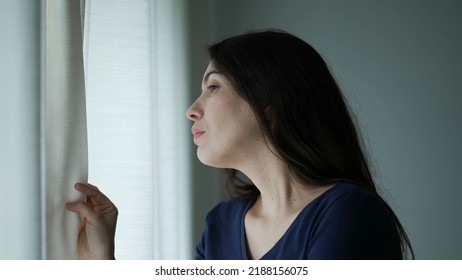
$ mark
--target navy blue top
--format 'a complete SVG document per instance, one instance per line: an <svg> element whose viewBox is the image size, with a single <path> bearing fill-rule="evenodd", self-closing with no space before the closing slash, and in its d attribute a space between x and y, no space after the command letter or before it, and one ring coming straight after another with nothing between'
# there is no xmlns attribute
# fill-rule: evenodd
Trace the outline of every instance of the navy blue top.
<svg viewBox="0 0 462 280"><path fill-rule="evenodd" d="M306 206L299 214L281 238L261 259L400 259L401 255L399 237L394 224L381 200L358 186L342 183L335 186L325 192ZM219 259L226 260L233 259L248 260L244 222L245 215L255 200L230 200L219 204L207 214L205 227L200 241L196 249L195 259Z"/></svg>

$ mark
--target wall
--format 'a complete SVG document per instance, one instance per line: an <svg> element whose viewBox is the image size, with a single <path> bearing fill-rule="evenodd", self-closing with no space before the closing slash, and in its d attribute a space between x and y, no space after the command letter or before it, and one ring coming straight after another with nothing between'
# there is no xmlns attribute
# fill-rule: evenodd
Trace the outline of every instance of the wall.
<svg viewBox="0 0 462 280"><path fill-rule="evenodd" d="M383 194L396 211L409 234L418 259L462 259L462 220L459 216L462 211L462 205L459 201L462 191L458 183L462 154L462 133L460 123L462 112L459 108L462 103L462 32L462 18L457 15L462 9L462 1L393 1L291 0L285 1L271 0L195 1L195 16L191 26L195 43L204 39L203 44L254 29L270 27L284 29L303 38L314 46L327 60L359 119L372 158L377 170L376 174Z"/></svg>
<svg viewBox="0 0 462 280"><path fill-rule="evenodd" d="M2 37L0 47L0 181L0 188L2 199L0 206L0 259L35 259L40 258L40 207L38 197L40 197L40 145L39 140L40 124L39 119L40 95L39 64L40 60L39 51L39 31L40 25L39 10L39 1L17 0L0 1L0 33Z"/></svg>

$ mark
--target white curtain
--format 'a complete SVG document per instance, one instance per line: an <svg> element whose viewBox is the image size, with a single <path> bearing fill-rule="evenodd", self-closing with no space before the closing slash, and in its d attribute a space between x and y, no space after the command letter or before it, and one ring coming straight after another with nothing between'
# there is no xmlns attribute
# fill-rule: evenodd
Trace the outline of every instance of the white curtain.
<svg viewBox="0 0 462 280"><path fill-rule="evenodd" d="M44 139L42 143L43 177L43 228L43 258L50 259L77 259L76 246L77 235L79 228L79 217L74 213L67 211L64 206L67 201L73 201L84 198L72 189L75 182L86 182L88 172L86 119L82 45L81 14L81 8L80 1L70 0L46 0L44 4L43 16L45 20L43 34L44 66L42 74L44 83L42 116L43 120L43 134Z"/></svg>
<svg viewBox="0 0 462 280"><path fill-rule="evenodd" d="M18 39L15 33L5 33L17 44L6 50L15 55L1 60L18 66L0 66L2 77L9 77L6 72L12 69L11 81L2 82L1 125L6 135L1 137L2 154L0 160L5 200L1 205L0 258L31 259L74 259L79 217L65 210L64 206L67 201L82 199L72 187L75 182L87 180L96 185L116 203L120 213L116 238L116 257L120 259L176 259L191 258L189 160L187 150L189 137L188 124L183 114L187 107L186 88L186 63L184 37L184 1L152 0L88 0L81 7L81 1L69 0L41 0L41 5L25 0L14 0L0 3L2 30L7 30L5 23L16 23L18 32L24 22L30 23Z"/></svg>

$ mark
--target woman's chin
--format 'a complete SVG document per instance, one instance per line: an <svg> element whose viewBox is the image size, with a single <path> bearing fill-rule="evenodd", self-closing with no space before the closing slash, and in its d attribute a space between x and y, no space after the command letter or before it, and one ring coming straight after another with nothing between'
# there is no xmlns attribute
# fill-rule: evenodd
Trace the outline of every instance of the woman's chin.
<svg viewBox="0 0 462 280"><path fill-rule="evenodd" d="M228 168L228 167L223 161L220 157L210 155L200 151L198 147L197 156L197 157L201 163L208 166L218 168Z"/></svg>

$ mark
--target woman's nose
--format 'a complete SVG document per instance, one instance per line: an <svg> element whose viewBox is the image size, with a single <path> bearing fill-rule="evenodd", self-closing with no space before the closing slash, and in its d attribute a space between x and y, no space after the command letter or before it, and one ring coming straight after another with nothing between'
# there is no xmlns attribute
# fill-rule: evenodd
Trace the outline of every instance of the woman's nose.
<svg viewBox="0 0 462 280"><path fill-rule="evenodd" d="M198 99L187 109L186 114L186 116L189 120L196 121L203 117L203 111L199 103L199 99Z"/></svg>

